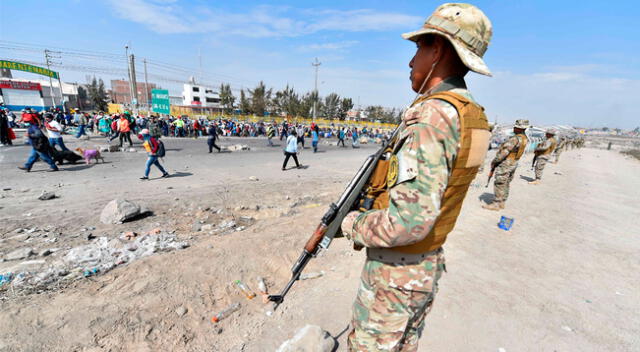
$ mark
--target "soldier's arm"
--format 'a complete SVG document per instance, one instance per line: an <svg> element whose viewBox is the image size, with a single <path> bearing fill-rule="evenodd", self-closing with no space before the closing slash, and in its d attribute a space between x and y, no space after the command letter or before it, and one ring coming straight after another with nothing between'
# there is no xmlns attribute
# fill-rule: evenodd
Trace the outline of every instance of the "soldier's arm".
<svg viewBox="0 0 640 352"><path fill-rule="evenodd" d="M372 248L386 248L412 244L420 241L428 235L439 213L442 196L447 185L450 169L457 151L459 138L458 114L452 106L441 101L428 102L421 112L429 117L422 122L408 127L410 133L399 153L399 174L397 183L389 191L389 205L388 209L373 210L360 214L356 213L350 214L341 227L350 235L356 244Z"/></svg>
<svg viewBox="0 0 640 352"><path fill-rule="evenodd" d="M492 162L492 165L496 165L500 163L504 160L505 160L509 153L517 146L519 142L517 137L513 136L512 136L500 146Z"/></svg>
<svg viewBox="0 0 640 352"><path fill-rule="evenodd" d="M535 151L538 152L543 152L547 150L550 146L550 141L549 139L545 139L545 141L541 144L536 147Z"/></svg>

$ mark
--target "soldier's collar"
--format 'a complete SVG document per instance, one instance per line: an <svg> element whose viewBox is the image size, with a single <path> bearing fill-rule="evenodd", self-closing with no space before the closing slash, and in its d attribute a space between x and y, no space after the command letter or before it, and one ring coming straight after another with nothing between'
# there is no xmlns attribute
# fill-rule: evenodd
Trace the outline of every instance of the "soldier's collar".
<svg viewBox="0 0 640 352"><path fill-rule="evenodd" d="M467 89L466 82L465 84L464 78L456 76L452 76L445 79L440 83L428 91L424 95L426 96L441 92L447 91L455 89Z"/></svg>

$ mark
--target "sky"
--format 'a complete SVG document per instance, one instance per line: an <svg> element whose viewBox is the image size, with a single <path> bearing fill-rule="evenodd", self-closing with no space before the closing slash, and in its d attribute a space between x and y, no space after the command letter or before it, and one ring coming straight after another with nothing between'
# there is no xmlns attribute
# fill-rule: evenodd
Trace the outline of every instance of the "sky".
<svg viewBox="0 0 640 352"><path fill-rule="evenodd" d="M440 3L428 1L283 1L277 2L180 0L60 0L56 1L0 0L0 58L43 62L42 48L64 51L57 60L63 81L85 82L88 74L107 80L126 77L125 44L135 56L138 81L142 76L142 58L148 59L149 80L169 89L172 95L181 95L181 82L192 76L208 84L230 83L234 89L252 88L260 81L277 90L289 84L302 93L314 89L313 59L320 60L318 84L320 96L334 92L353 99L356 104L404 108L415 97L410 88L408 64L415 52L415 44L401 38L399 34L417 29ZM478 102L484 106L491 121L508 123L518 118L527 118L535 125L562 124L586 127L634 128L640 126L640 104L635 96L640 90L639 3L632 1L517 1L473 1L492 21L494 35L484 59L495 75L487 77L471 73L467 76L468 87ZM74 50L101 54L89 56L63 54ZM35 78L30 74L15 74L20 77ZM187 68L178 70L169 64Z"/></svg>

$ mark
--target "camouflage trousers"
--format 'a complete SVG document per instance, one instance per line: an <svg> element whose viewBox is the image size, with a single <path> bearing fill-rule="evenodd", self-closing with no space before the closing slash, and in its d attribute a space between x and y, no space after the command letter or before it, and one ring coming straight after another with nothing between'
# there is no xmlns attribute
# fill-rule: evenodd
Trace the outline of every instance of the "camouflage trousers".
<svg viewBox="0 0 640 352"><path fill-rule="evenodd" d="M535 176L536 180L541 180L542 174L547 162L548 162L549 158L550 157L546 156L541 155L537 157L535 167Z"/></svg>
<svg viewBox="0 0 640 352"><path fill-rule="evenodd" d="M352 327L348 340L349 351L416 351L425 323L425 318L432 306L437 290L437 283L445 269L445 260L442 248L432 252L421 261L415 264L389 264L367 258L361 276L361 282L353 308Z"/></svg>
<svg viewBox="0 0 640 352"><path fill-rule="evenodd" d="M509 195L509 188L510 184L513 179L516 169L518 165L517 161L509 160L505 160L497 166L494 172L495 177L494 182L494 188L495 202L505 202Z"/></svg>
<svg viewBox="0 0 640 352"><path fill-rule="evenodd" d="M562 151L560 151L556 150L554 153L555 159L554 163L558 163L560 155L561 155Z"/></svg>

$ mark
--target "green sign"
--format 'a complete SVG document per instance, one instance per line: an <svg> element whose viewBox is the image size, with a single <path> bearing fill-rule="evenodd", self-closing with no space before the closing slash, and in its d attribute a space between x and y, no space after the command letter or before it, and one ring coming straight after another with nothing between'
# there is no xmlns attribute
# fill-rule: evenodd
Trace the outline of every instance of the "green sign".
<svg viewBox="0 0 640 352"><path fill-rule="evenodd" d="M0 60L0 68L3 69L18 70L37 74L46 76L57 79L59 77L58 72L53 71L48 69L28 64L11 61L4 60Z"/></svg>
<svg viewBox="0 0 640 352"><path fill-rule="evenodd" d="M164 114L170 114L170 103L169 94L168 90L156 89L152 89L152 111L157 113Z"/></svg>

